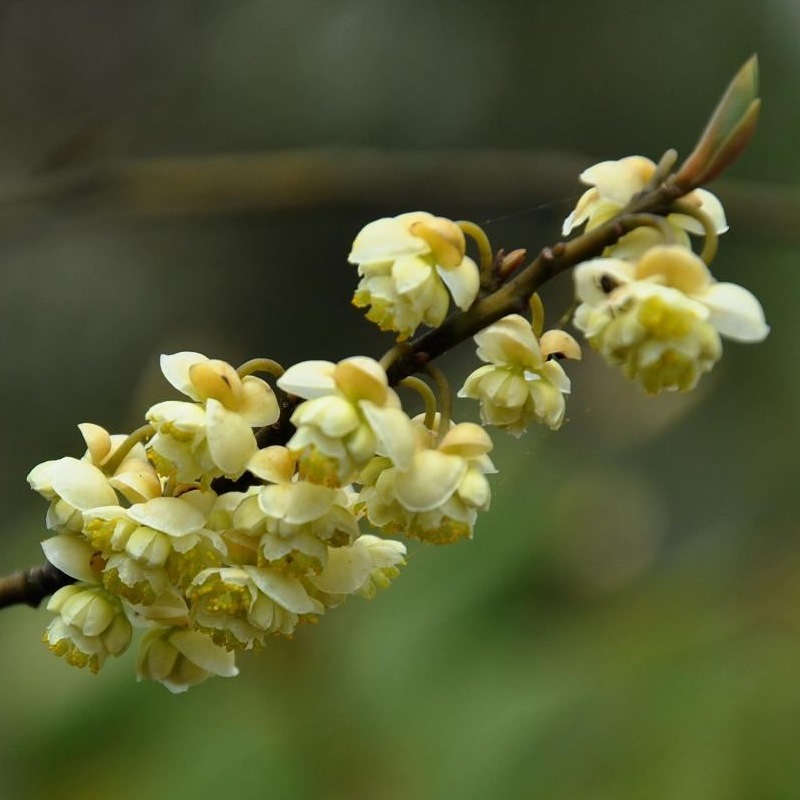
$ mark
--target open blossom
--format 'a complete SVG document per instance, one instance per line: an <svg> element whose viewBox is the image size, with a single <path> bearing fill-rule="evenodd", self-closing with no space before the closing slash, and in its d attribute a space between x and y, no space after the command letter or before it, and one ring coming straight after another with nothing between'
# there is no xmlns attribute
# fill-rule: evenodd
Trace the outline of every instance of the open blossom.
<svg viewBox="0 0 800 800"><path fill-rule="evenodd" d="M98 506L113 505L118 502L118 497L108 478L101 469L90 462L69 457L64 457L57 460L46 461L33 468L26 478L33 489L50 501L47 517L47 527L58 532L79 532L83 525L83 513Z"/></svg>
<svg viewBox="0 0 800 800"><path fill-rule="evenodd" d="M124 509L118 506L104 507L87 512L85 536L103 559L102 579L104 586L134 604L148 606L155 603L172 587L183 588L202 570L220 563L225 550L221 536L205 527L206 515L215 497L213 492L191 491L179 497L160 497Z"/></svg>
<svg viewBox="0 0 800 800"><path fill-rule="evenodd" d="M311 575L308 579L311 584L322 593L321 600L329 607L339 603L343 596L357 593L369 599L375 595L378 589L386 588L399 573L399 567L405 564L406 547L400 542L366 534L356 539L351 545L331 549L323 571L318 575Z"/></svg>
<svg viewBox="0 0 800 800"><path fill-rule="evenodd" d="M435 433L418 422L419 445L407 470L401 470L382 457L376 458L360 475L363 486L359 501L365 509L370 523L387 534L399 534L437 544L445 544L471 537L478 511L489 508L491 493L486 474L496 471L488 455L493 445L486 431L474 423L462 423L452 426L436 446L434 442Z"/></svg>
<svg viewBox="0 0 800 800"><path fill-rule="evenodd" d="M770 333L760 303L749 291L735 284L716 282L703 261L691 251L683 247L662 245L651 248L636 262L611 258L595 259L576 267L575 276L578 298L582 301L575 314L574 323L586 336L590 344L611 363L621 365L628 376L639 380L648 392L655 393L664 390L688 390L694 387L702 373L709 372L722 353L720 335L741 342L762 341Z"/></svg>
<svg viewBox="0 0 800 800"><path fill-rule="evenodd" d="M357 266L361 279L352 302L358 307L371 306L366 316L383 330L397 331L401 340L407 338L423 323L434 327L440 325L446 316L449 304L448 290L459 309L466 310L476 299L480 282L478 267L472 259L465 255L466 245L463 232L454 222L423 212L411 212L392 218L382 218L366 225L354 240L348 260Z"/></svg>
<svg viewBox="0 0 800 800"><path fill-rule="evenodd" d="M458 396L479 399L482 422L504 429L517 436L522 435L530 421L536 420L553 429L558 429L564 420L565 406L564 396L570 392L570 381L556 357L580 358L580 347L568 333L556 330L548 331L538 341L528 321L520 315L512 314L485 329L474 337L478 347L477 356L488 364L470 373Z"/></svg>
<svg viewBox="0 0 800 800"><path fill-rule="evenodd" d="M189 482L197 480L202 476L238 478L245 470L247 462L258 449L253 428L272 424L278 419L279 411L275 394L266 382L250 374L241 379L232 366L222 361L209 359L199 353L182 352L161 357L161 368L168 382L195 402L163 401L150 408L146 416L157 432L149 442L149 448L160 469L167 472L165 466L172 465L178 480Z"/></svg>
<svg viewBox="0 0 800 800"><path fill-rule="evenodd" d="M48 602L47 609L57 614L46 630L43 639L52 651L74 666L83 667L88 666L92 672L97 672L107 657L120 655L128 646L131 640L132 628L124 613L120 600L97 586L86 586L78 584L65 586L55 592Z"/></svg>
<svg viewBox="0 0 800 800"><path fill-rule="evenodd" d="M237 509L233 521L237 531L245 531L258 538L257 550L259 563L290 574L303 575L309 572L318 574L327 560L329 547L339 547L351 543L359 534L357 520L349 506L350 500L345 490L332 488L301 480L261 487L256 494L243 501Z"/></svg>
<svg viewBox="0 0 800 800"><path fill-rule="evenodd" d="M581 197L576 206L563 223L562 235L568 235L576 228L585 223L587 231L597 227L615 215L638 193L643 190L655 172L656 164L649 159L641 156L631 156L615 161L611 160L598 163L581 173L579 177L582 182L591 186ZM623 237L607 251L606 255L622 258L637 257L651 246L663 243L658 231L649 227L640 227ZM683 201L693 205L709 217L717 233L724 233L728 228L723 208L716 196L704 189L697 189L682 197ZM700 235L705 233L701 223L693 217L685 214L674 213L667 216L668 222L673 226L678 243L688 246L687 232Z"/></svg>
<svg viewBox="0 0 800 800"><path fill-rule="evenodd" d="M245 565L241 567L227 567L207 569L197 575L187 593L192 605L192 617L197 628L209 634L215 643L230 650L249 649L262 644L268 634L291 635L301 620L311 621L324 611L324 606L309 595L298 578L289 576L270 568Z"/></svg>
<svg viewBox="0 0 800 800"><path fill-rule="evenodd" d="M152 629L144 636L140 644L137 662L137 680L147 679L160 682L173 693L182 692L214 675L231 678L239 673L235 665L235 654L213 643L209 637L200 632L177 627Z"/></svg>
<svg viewBox="0 0 800 800"><path fill-rule="evenodd" d="M278 381L280 388L289 393L308 399L296 408L290 420L298 430L288 443L288 449L298 455L300 476L310 481L330 486L341 486L351 482L357 473L377 452L389 456L393 462L405 466L414 451L415 435L410 420L403 411L398 396L388 385L387 375L379 363L367 357L355 356L334 364L326 361L306 361L289 368Z"/></svg>

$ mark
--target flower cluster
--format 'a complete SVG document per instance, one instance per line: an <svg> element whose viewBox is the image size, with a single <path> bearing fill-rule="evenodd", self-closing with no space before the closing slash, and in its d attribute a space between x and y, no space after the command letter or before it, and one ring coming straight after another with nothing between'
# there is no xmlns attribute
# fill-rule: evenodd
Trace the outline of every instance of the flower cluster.
<svg viewBox="0 0 800 800"><path fill-rule="evenodd" d="M43 636L50 649L71 664L98 671L109 656L117 656L130 645L135 627L147 629L139 644L138 677L159 681L173 691L182 691L212 675L235 676L235 652L263 647L270 635L291 636L300 625L314 621L354 593L369 598L391 582L404 562L405 545L385 535L400 534L439 544L471 535L478 511L489 506L490 440L483 430L466 422L441 435L406 415L380 364L366 357L353 357L337 363L310 361L295 365L277 378L277 391L297 399L291 419L296 431L285 446L258 447L254 427L274 423L279 413L276 392L267 382L194 352L161 357L166 378L192 400L158 402L145 415L150 424L129 436L111 436L98 425L80 425L87 449L82 458L65 457L36 466L27 477L32 487L51 502L46 522L53 535L42 543L47 559L77 582L54 593L47 607L56 615ZM391 476L391 513L386 514L371 501L375 485L361 473L374 473L378 461ZM381 535L361 532L367 522Z"/></svg>
<svg viewBox="0 0 800 800"><path fill-rule="evenodd" d="M578 304L573 323L608 363L621 366L627 376L640 382L649 394L667 390L685 391L693 388L702 374L711 370L722 354L721 336L744 342L761 342L769 332L760 303L749 291L735 284L716 282L704 260L692 251L688 234L714 235L728 230L724 212L717 197L699 188L684 197L682 207L666 216L666 230L648 226L638 227L607 249L603 256L581 264L574 270ZM580 175L582 181L591 185L563 224L564 235L585 223L588 230L599 225L619 213L636 194L644 189L657 169L653 161L635 156L597 164Z"/></svg>
<svg viewBox="0 0 800 800"><path fill-rule="evenodd" d="M411 460L415 446L415 433L376 362L355 358L337 365L303 364L286 373L286 383L294 388L299 375L317 375L317 394L327 385L323 374L331 373L329 400L343 399L324 408L309 401L296 408L297 433L290 449L278 446L258 449L253 427L275 422L279 405L274 390L266 382L193 352L162 357L164 376L192 400L159 402L145 414L151 424L128 437L110 435L97 425L80 425L87 449L82 459L67 457L37 465L29 475L30 485L50 502L46 523L53 535L42 543L47 559L77 582L55 592L47 607L55 615L43 638L51 650L69 663L98 672L106 658L121 654L132 640L134 628L147 629L139 644L138 677L159 681L173 691L182 691L212 675L235 676L235 652L261 647L270 635L291 636L299 625L313 621L354 593L370 597L397 575L406 551L401 542L361 533L356 491L347 484L361 465L380 452ZM340 442L341 464L331 472L312 467L324 459L317 443ZM314 423L325 432L314 443L298 444ZM225 490L233 479L247 475L244 491Z"/></svg>

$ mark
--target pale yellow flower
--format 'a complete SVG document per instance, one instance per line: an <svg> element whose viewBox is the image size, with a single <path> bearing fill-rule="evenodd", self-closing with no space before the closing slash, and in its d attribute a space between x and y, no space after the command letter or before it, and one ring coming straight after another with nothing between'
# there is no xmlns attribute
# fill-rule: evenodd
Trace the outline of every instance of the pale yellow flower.
<svg viewBox="0 0 800 800"><path fill-rule="evenodd" d="M107 657L120 655L130 644L132 629L119 600L98 586L88 586L72 584L57 590L47 604L47 610L57 614L46 630L43 638L50 650L74 666L87 667L96 674Z"/></svg>
<svg viewBox="0 0 800 800"><path fill-rule="evenodd" d="M214 501L214 492L191 491L177 497L159 497L126 509L116 506L94 509L86 514L85 536L106 561L101 574L104 586L133 604L147 606L156 602L171 587L186 588L200 571L220 563L226 549L220 535L205 527L206 516Z"/></svg>
<svg viewBox="0 0 800 800"><path fill-rule="evenodd" d="M153 680L161 683L173 693L183 692L213 676L230 677L238 675L238 670L235 665L235 654L215 644L209 636L200 632L177 627L153 629L144 636L140 644L137 662L137 679Z"/></svg>
<svg viewBox="0 0 800 800"><path fill-rule="evenodd" d="M562 331L548 331L538 341L529 322L523 316L514 314L507 316L475 336L478 357L489 364L470 373L458 396L480 400L481 422L501 428L517 436L522 435L530 421L536 420L556 430L563 422L565 410L564 395L570 393L570 382L557 358L580 358L580 348L571 336Z"/></svg>
<svg viewBox="0 0 800 800"><path fill-rule="evenodd" d="M325 599L326 605L336 604L344 596L357 593L369 599L373 597L379 588L386 588L399 573L399 567L405 563L406 548L401 542L365 534L356 539L351 545L330 549L325 567L319 575L311 575L308 579L311 584L326 595Z"/></svg>
<svg viewBox="0 0 800 800"><path fill-rule="evenodd" d="M290 367L277 382L285 392L309 399L296 408L291 419L297 430L287 446L298 457L300 475L310 481L331 486L341 486L351 482L357 473L376 452L389 456L395 464L406 465L415 448L415 434L395 392L390 388L383 368L373 359L358 356L346 359L336 364L325 361L308 361Z"/></svg>
<svg viewBox="0 0 800 800"><path fill-rule="evenodd" d="M358 503L365 508L370 523L387 534L399 534L438 544L444 544L471 537L478 511L489 508L491 493L486 474L496 471L487 454L492 448L492 442L485 430L471 422L453 425L437 446L434 441L435 433L418 423L419 445L407 469L401 471L386 459L376 458L359 476L363 486Z"/></svg>
<svg viewBox="0 0 800 800"><path fill-rule="evenodd" d="M297 576L320 572L328 557L329 546L338 547L349 544L358 536L358 523L350 507L349 497L345 491L301 480L261 487L256 494L244 499L234 514L233 522L236 529L258 539L257 551L260 564Z"/></svg>
<svg viewBox="0 0 800 800"><path fill-rule="evenodd" d="M278 419L279 409L274 393L267 383L251 375L240 379L235 369L225 362L209 359L198 353L182 352L169 356L164 354L161 359L162 371L170 383L196 402L165 401L152 406L145 416L157 431L148 446L156 461L156 465L165 473L171 464L178 480L188 482L204 478L208 479L222 475L235 479L245 471L247 462L258 450L253 428L272 424Z"/></svg>
<svg viewBox="0 0 800 800"><path fill-rule="evenodd" d="M694 387L702 374L710 371L723 352L719 335L741 342L762 341L770 333L760 303L749 291L735 284L716 282L703 261L689 249L674 245L652 247L636 263L618 259L596 259L578 266L574 272L578 298L582 301L575 314L575 325L610 363L621 365L628 376L639 380L648 392L655 393L664 390L688 390Z"/></svg>
<svg viewBox="0 0 800 800"><path fill-rule="evenodd" d="M291 635L301 620L311 620L324 611L324 606L309 595L299 579L269 568L245 565L241 567L225 567L208 569L198 574L186 593L191 603L194 624L199 630L207 632L217 644L230 650L249 649L262 644L268 634Z"/></svg>
<svg viewBox="0 0 800 800"><path fill-rule="evenodd" d="M383 330L397 331L401 340L407 338L423 323L433 327L439 326L446 316L449 304L448 290L459 309L466 310L476 299L480 282L478 267L472 259L465 255L466 245L463 232L454 222L423 212L411 212L392 218L383 218L366 225L355 238L348 260L357 265L361 278L352 303L359 307L371 306L366 316Z"/></svg>
<svg viewBox="0 0 800 800"><path fill-rule="evenodd" d="M50 530L79 532L83 525L83 513L98 506L114 505L118 502L118 498L108 479L101 470L90 462L68 457L44 462L31 469L27 479L32 488L50 501L47 517L47 526Z"/></svg>
<svg viewBox="0 0 800 800"><path fill-rule="evenodd" d="M582 182L591 186L580 198L575 208L563 222L562 235L566 236L585 223L587 231L599 226L615 215L638 193L643 190L655 172L656 166L650 159L640 156L631 156L615 161L606 161L593 165L578 176ZM607 250L606 255L621 258L635 258L652 246L665 243L656 229L647 227L637 229L623 237L613 246ZM728 228L723 207L716 196L704 189L696 189L681 199L708 215L717 234L725 232ZM689 215L674 213L666 217L674 229L677 243L688 246L689 242L686 232L701 235L705 233L703 227L697 219Z"/></svg>

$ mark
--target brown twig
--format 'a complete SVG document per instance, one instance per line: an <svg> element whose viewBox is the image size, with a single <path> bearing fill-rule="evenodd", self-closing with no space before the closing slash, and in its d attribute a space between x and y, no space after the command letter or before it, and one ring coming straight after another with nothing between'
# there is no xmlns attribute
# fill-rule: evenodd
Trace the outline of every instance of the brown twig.
<svg viewBox="0 0 800 800"><path fill-rule="evenodd" d="M18 604L25 604L34 608L38 607L44 598L50 595L60 588L74 582L73 578L67 575L47 561L26 570L13 573L7 576L0 577L0 608L7 607Z"/></svg>

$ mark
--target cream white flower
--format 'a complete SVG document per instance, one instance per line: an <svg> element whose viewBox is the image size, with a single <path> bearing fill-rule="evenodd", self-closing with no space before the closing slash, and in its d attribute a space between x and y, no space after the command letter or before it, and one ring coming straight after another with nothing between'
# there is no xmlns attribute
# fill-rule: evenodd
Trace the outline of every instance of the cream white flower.
<svg viewBox="0 0 800 800"><path fill-rule="evenodd" d="M79 532L83 525L83 512L99 506L111 505L118 503L118 498L108 479L99 468L88 462L69 457L65 457L57 460L46 461L38 465L28 474L27 479L32 488L50 501L47 517L47 527L52 530Z"/></svg>
<svg viewBox="0 0 800 800"><path fill-rule="evenodd" d="M471 537L478 511L489 508L491 493L486 474L496 471L487 454L492 448L492 442L485 430L472 423L462 423L452 426L437 446L433 446L434 433L420 426L419 446L408 468L401 471L386 459L376 458L359 476L363 486L358 503L365 508L370 523L387 534L400 534L437 544L444 544Z"/></svg>
<svg viewBox="0 0 800 800"><path fill-rule="evenodd" d="M570 382L556 357L580 358L580 348L573 338L561 330L548 331L538 341L529 322L523 316L514 314L507 316L475 336L478 358L489 363L470 374L458 396L479 399L482 422L504 429L518 437L522 434L531 420L536 420L555 430L563 423L565 409L564 395L570 393Z"/></svg>
<svg viewBox="0 0 800 800"><path fill-rule="evenodd" d="M57 614L46 630L43 639L53 653L62 657L73 666L83 667L88 666L91 671L96 673L108 656L117 656L127 648L131 639L132 629L119 600L101 588L72 585L61 587L48 601L47 609Z"/></svg>
<svg viewBox="0 0 800 800"><path fill-rule="evenodd" d="M218 534L205 528L206 515L215 498L213 492L192 491L178 497L159 497L126 509L116 506L94 509L86 514L85 534L90 542L102 555L105 561L102 578L104 586L133 604L147 606L156 602L170 587L186 588L200 571L220 563L225 551L224 543Z"/></svg>
<svg viewBox="0 0 800 800"><path fill-rule="evenodd" d="M178 480L187 482L222 475L236 479L245 471L246 465L257 449L253 428L272 424L279 416L278 404L273 391L264 381L251 375L240 378L233 367L223 361L211 360L198 353L183 352L172 355L163 355L161 359L162 371L169 382L196 402L167 401L154 405L145 415L157 432L148 444L161 472L169 473L168 466L173 464Z"/></svg>
<svg viewBox="0 0 800 800"><path fill-rule="evenodd" d="M602 224L619 212L636 194L642 191L654 174L657 165L649 159L641 156L631 156L615 161L606 161L593 165L578 176L582 182L591 186L580 198L575 208L563 223L562 234L567 236L576 228L586 223L586 231ZM639 255L651 246L663 243L660 234L650 227L637 229L623 237L605 254L620 258L631 258ZM717 233L724 233L728 228L723 207L714 194L702 189L697 189L681 198L709 216ZM688 246L688 238L685 232L702 235L704 230L700 222L693 217L683 214L670 214L667 218L675 230L679 245Z"/></svg>
<svg viewBox="0 0 800 800"><path fill-rule="evenodd" d="M578 266L575 271L577 295L582 302L576 311L574 321L577 328L584 332L591 345L611 363L621 365L628 376L639 380L648 392L655 393L664 390L688 390L694 387L702 373L709 372L722 353L720 335L741 342L762 341L770 333L760 303L749 291L735 284L716 282L703 261L691 251L683 247L662 245L651 248L635 263L618 259L596 259Z"/></svg>
<svg viewBox="0 0 800 800"><path fill-rule="evenodd" d="M287 447L298 456L300 475L310 481L331 486L340 486L350 483L358 472L377 451L388 456L399 466L407 465L415 447L415 432L395 392L389 388L385 372L377 361L358 355L335 364L325 361L308 361L290 367L277 382L285 392L309 399L296 408L291 419L297 430Z"/></svg>
<svg viewBox="0 0 800 800"><path fill-rule="evenodd" d="M230 677L238 675L238 670L235 665L235 654L215 644L210 637L200 632L181 628L170 627L154 629L145 634L140 644L137 662L137 679L153 680L161 683L173 693L183 692L213 676Z"/></svg>
<svg viewBox="0 0 800 800"><path fill-rule="evenodd" d="M199 630L207 632L215 643L230 650L249 649L262 644L268 634L291 635L300 621L313 619L324 611L324 606L317 600L311 597L298 579L269 568L245 565L241 567L227 567L207 569L197 575L186 596L191 600L194 623Z"/></svg>
<svg viewBox="0 0 800 800"><path fill-rule="evenodd" d="M353 299L357 307L371 306L366 316L383 330L398 331L401 341L411 335L421 323L436 327L445 319L449 304L448 289L459 309L466 310L476 299L480 282L478 267L472 259L465 255L466 245L463 231L452 221L423 212L411 212L392 218L382 218L366 225L355 238L348 260L357 266L361 279Z"/></svg>
<svg viewBox="0 0 800 800"><path fill-rule="evenodd" d="M399 573L399 567L405 563L406 548L401 542L365 534L356 539L351 545L330 549L326 565L320 574L309 576L308 580L315 587L329 597L325 598L326 605L337 604L342 596L358 593L369 599L373 597L379 588L386 588Z"/></svg>
<svg viewBox="0 0 800 800"><path fill-rule="evenodd" d="M347 493L342 489L335 489L301 480L261 487L257 494L246 498L236 510L233 521L235 528L258 538L259 564L291 574L302 576L309 572L319 573L327 560L329 547L338 547L349 544L358 536L358 523L351 509Z"/></svg>

